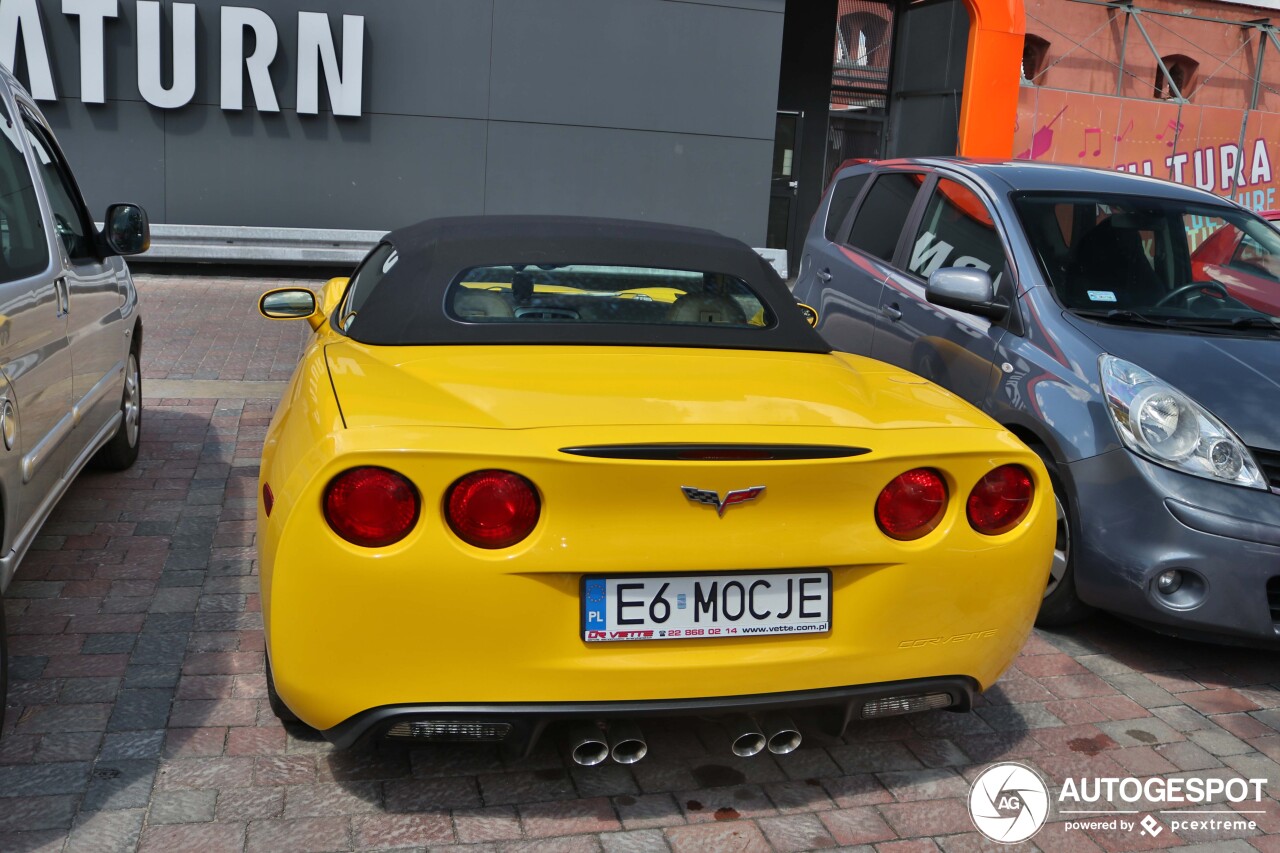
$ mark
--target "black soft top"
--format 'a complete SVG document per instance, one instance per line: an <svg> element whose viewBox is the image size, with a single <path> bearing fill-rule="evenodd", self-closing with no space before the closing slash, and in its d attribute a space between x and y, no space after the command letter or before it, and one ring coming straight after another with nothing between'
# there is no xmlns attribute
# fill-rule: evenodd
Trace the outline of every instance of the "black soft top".
<svg viewBox="0 0 1280 853"><path fill-rule="evenodd" d="M383 240L394 247L400 258L369 294L345 333L356 341L376 345L489 344L567 344L634 345L773 350L825 353L831 349L805 320L786 286L766 260L744 243L705 229L614 219L554 216L480 216L433 219L391 232ZM445 296L450 284L465 270L491 265L538 264L649 267L730 275L745 281L777 320L767 329L707 325L634 325L618 323L479 323L456 319L445 312Z"/></svg>

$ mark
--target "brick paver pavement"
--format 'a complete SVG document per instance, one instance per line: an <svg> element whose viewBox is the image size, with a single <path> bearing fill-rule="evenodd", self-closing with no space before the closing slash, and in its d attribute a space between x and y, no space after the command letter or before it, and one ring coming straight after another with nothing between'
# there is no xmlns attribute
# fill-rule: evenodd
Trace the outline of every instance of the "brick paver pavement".
<svg viewBox="0 0 1280 853"><path fill-rule="evenodd" d="M1055 785L1070 776L1261 777L1270 780L1256 829L1164 829L1155 835L1104 829L1067 831L1059 814L1033 840L1044 851L1115 851L1191 844L1218 851L1280 850L1280 723L1280 659L1275 654L1171 641L1102 616L1068 631L1035 633L1007 675L968 716L939 712L851 726L842 742L808 743L792 755L734 759L715 729L692 720L647 726L651 756L632 766L575 767L549 738L529 758L511 759L486 746L342 752L283 729L271 715L264 695L263 641L252 550L258 454L274 404L267 399L157 397L150 393L141 459L128 473L83 475L61 503L19 571L6 600L12 657L10 696L0 743L0 851L326 851L439 848L460 845L475 851L790 851L837 847L900 853L996 849L976 833L964 805L971 780L992 761L1017 760L1033 766ZM248 383L287 379L306 331L304 324L267 323L253 309L266 281L139 277L146 315L144 376L161 388L183 380L237 380L221 386L246 395Z"/></svg>

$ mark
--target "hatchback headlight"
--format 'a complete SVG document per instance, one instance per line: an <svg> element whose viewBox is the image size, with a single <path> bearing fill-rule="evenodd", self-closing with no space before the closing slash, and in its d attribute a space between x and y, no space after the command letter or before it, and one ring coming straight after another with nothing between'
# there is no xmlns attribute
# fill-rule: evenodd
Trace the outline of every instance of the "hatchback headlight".
<svg viewBox="0 0 1280 853"><path fill-rule="evenodd" d="M1264 490L1269 488L1250 452L1225 424L1181 392L1138 366L1110 355L1100 357L1101 380L1108 411L1124 444L1131 450L1162 465L1198 476Z"/></svg>

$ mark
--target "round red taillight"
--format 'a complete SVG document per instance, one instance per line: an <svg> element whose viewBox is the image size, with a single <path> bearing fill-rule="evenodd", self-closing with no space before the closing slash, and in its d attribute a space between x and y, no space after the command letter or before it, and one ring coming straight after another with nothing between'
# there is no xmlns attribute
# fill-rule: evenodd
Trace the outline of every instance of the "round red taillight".
<svg viewBox="0 0 1280 853"><path fill-rule="evenodd" d="M465 542L480 548L497 549L509 547L526 538L536 526L540 513L540 502L536 490L527 479L511 472L499 470L483 470L466 475L455 482L445 494L445 518L455 534Z"/></svg>
<svg viewBox="0 0 1280 853"><path fill-rule="evenodd" d="M1030 472L1022 466L1010 464L998 467L982 478L972 490L967 501L967 513L971 526L979 532L988 535L998 535L1011 530L1026 516L1034 495L1034 485Z"/></svg>
<svg viewBox="0 0 1280 853"><path fill-rule="evenodd" d="M903 473L890 482L881 492L875 504L875 514L878 525L886 535L899 540L913 540L924 536L936 528L945 513L948 497L946 486L938 471L926 468L918 468Z"/></svg>
<svg viewBox="0 0 1280 853"><path fill-rule="evenodd" d="M413 529L419 516L420 502L417 490L409 480L394 471L377 467L357 467L339 474L326 487L323 499L323 511L326 520L335 533L351 543L364 547L383 547L400 541Z"/></svg>

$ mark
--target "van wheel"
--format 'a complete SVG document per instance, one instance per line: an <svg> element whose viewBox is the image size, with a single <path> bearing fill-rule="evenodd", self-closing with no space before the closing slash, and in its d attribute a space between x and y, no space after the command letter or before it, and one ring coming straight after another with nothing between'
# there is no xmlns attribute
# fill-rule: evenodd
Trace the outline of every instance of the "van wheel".
<svg viewBox="0 0 1280 853"><path fill-rule="evenodd" d="M1078 527L1073 508L1058 472L1056 463L1044 447L1032 446L1047 467L1054 493L1057 521L1057 528L1054 552L1050 575L1036 622L1038 627L1051 627L1067 625L1077 622L1091 614L1093 610L1079 599L1076 589L1075 576L1075 555L1072 548L1074 532Z"/></svg>
<svg viewBox="0 0 1280 853"><path fill-rule="evenodd" d="M117 471L128 469L138 458L141 434L142 412L142 385L137 352L131 350L127 358L121 406L121 423L114 437L100 449L94 460L97 467Z"/></svg>

